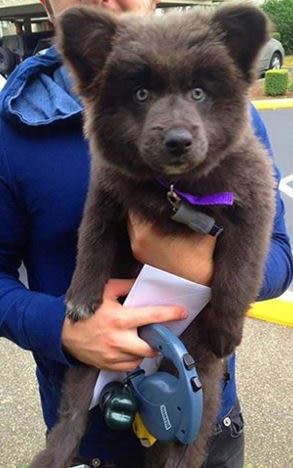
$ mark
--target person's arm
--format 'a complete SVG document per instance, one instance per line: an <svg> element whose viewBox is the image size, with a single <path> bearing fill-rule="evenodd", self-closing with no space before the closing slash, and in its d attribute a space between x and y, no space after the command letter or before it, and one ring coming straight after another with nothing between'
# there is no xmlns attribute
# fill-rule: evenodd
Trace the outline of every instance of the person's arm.
<svg viewBox="0 0 293 468"><path fill-rule="evenodd" d="M42 354L48 358L69 365L68 360L62 349L61 334L64 318L65 307L63 303L63 297L57 297L30 291L19 281L18 269L24 256L25 247L28 240L28 233L27 216L14 188L13 177L6 157L0 149L0 335L18 344L21 348Z"/></svg>
<svg viewBox="0 0 293 468"><path fill-rule="evenodd" d="M30 291L19 281L18 271L28 242L28 216L16 189L8 162L0 147L0 337L5 337L24 349L29 350L66 365L77 365L81 362L98 367L121 371L133 370L144 357L152 357L156 354L149 345L139 338L136 328L145 324L186 318L186 311L180 306L165 306L132 308L122 307L118 300L119 295L128 293L132 282L124 280L110 281L105 290L104 301L97 313L90 318L73 324L68 319L64 320L65 312L64 298Z"/></svg>
<svg viewBox="0 0 293 468"><path fill-rule="evenodd" d="M293 274L293 264L292 253L289 239L286 230L284 216L285 214L284 205L279 191L280 173L278 169L274 164L276 183L276 211L272 236L269 252L266 260L263 284L258 299L261 300L268 299L280 296L289 286L292 280ZM274 160L271 144L264 124L259 114L253 106L252 109L252 119L256 135L264 145L268 151L270 157Z"/></svg>

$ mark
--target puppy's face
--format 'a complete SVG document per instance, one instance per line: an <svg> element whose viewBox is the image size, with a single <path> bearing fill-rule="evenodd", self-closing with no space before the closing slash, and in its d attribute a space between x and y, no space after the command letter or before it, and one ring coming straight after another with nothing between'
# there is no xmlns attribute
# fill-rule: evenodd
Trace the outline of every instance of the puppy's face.
<svg viewBox="0 0 293 468"><path fill-rule="evenodd" d="M114 47L103 73L103 80L91 109L92 118L91 133L98 141L105 158L127 170L139 172L140 177L146 174L165 176L178 176L191 172L202 174L215 165L225 149L231 144L243 123L245 100L245 89L236 68L221 43L209 44L198 43L187 49L184 40L181 46L171 41L171 30L168 39L163 44L163 38L158 37L156 44L146 48L143 41L138 42L139 36L135 44L128 40ZM151 32L146 43L151 44ZM128 52L135 47L135 53Z"/></svg>
<svg viewBox="0 0 293 468"><path fill-rule="evenodd" d="M140 178L161 176L171 178L193 172L194 176L206 174L218 164L241 133L247 121L246 104L247 88L252 79L254 62L261 45L265 42L267 35L265 18L256 8L240 6L221 9L212 14L194 12L182 15L169 15L165 18L142 19L137 17L127 16L118 19L104 13L86 9L77 9L66 13L60 23L59 41L64 54L77 77L79 89L85 100L87 116L86 126L92 145L98 147L103 158L123 171ZM77 49L72 42L72 31L78 17L87 27L91 26ZM249 23L250 40L245 30Z"/></svg>

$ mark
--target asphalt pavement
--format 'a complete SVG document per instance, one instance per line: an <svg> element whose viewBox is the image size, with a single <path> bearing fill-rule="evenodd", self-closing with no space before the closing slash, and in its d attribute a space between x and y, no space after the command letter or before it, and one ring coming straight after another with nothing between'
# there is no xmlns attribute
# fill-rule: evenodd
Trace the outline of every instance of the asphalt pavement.
<svg viewBox="0 0 293 468"><path fill-rule="evenodd" d="M293 351L293 328L286 328L246 318L244 339L238 353L238 379L239 391L246 423L246 468L293 468L293 447L292 443L293 425L293 384L292 373ZM8 341L0 339L1 364L0 371L0 468L22 468L42 446L44 442L44 431L34 374L34 366L30 354L20 350Z"/></svg>

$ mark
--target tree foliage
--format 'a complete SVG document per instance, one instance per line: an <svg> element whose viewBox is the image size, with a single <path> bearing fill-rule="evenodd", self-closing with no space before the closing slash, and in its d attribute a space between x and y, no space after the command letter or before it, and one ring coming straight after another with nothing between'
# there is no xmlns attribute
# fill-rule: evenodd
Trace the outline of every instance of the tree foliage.
<svg viewBox="0 0 293 468"><path fill-rule="evenodd" d="M269 16L277 30L280 33L281 41L284 47L286 54L293 53L293 0L266 0L262 7L265 13Z"/></svg>

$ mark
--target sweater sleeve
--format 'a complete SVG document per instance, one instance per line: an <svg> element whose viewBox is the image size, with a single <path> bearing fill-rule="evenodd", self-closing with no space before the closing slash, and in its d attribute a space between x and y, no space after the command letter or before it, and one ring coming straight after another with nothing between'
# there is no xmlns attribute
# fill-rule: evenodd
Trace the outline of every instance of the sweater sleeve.
<svg viewBox="0 0 293 468"><path fill-rule="evenodd" d="M7 338L23 348L70 366L71 363L62 349L61 334L64 318L65 308L62 297L56 297L36 292L29 291L19 280L18 269L22 260L28 238L28 217L13 189L13 180L10 174L8 162L0 147L0 336Z"/></svg>
<svg viewBox="0 0 293 468"><path fill-rule="evenodd" d="M276 211L272 236L269 252L266 260L263 284L259 296L259 300L274 298L282 294L289 286L292 280L293 272L293 266L292 253L289 239L286 231L285 220L285 211L284 206L279 189L280 172L274 163L275 176L277 183L276 194L275 198L276 202ZM252 118L256 135L267 149L270 157L274 160L271 144L264 124L259 114L253 106L252 108Z"/></svg>

